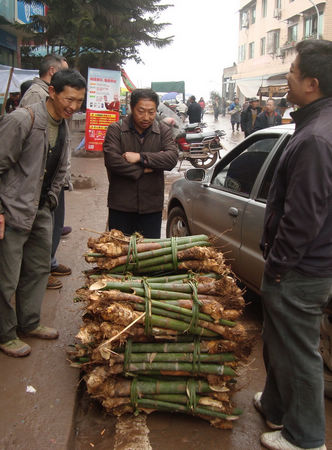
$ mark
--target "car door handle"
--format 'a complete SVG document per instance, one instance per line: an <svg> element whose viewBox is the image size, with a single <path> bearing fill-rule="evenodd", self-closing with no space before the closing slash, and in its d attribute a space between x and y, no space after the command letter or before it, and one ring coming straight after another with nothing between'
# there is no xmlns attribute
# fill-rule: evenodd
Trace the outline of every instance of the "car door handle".
<svg viewBox="0 0 332 450"><path fill-rule="evenodd" d="M233 217L237 217L239 214L239 213L238 209L234 207L230 207L228 210L229 215Z"/></svg>

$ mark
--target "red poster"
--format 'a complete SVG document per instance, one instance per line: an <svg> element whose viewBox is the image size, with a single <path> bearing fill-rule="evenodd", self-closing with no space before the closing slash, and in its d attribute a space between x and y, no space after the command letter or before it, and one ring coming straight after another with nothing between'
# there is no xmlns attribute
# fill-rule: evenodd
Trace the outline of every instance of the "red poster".
<svg viewBox="0 0 332 450"><path fill-rule="evenodd" d="M103 144L105 136L107 129L110 124L119 120L119 113L115 111L100 111L86 110L86 119L85 142L85 149L89 151L103 151Z"/></svg>

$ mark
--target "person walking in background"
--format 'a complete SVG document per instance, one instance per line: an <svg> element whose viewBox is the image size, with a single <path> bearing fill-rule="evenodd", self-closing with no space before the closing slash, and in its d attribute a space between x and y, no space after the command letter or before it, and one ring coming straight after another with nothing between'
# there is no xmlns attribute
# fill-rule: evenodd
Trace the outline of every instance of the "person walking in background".
<svg viewBox="0 0 332 450"><path fill-rule="evenodd" d="M5 109L6 113L8 114L15 110L16 110L19 105L20 101L20 93L18 92L13 92L15 93L10 93L10 95L6 102Z"/></svg>
<svg viewBox="0 0 332 450"><path fill-rule="evenodd" d="M62 234L69 234L71 227L64 227L65 207L65 198L64 193L65 187L72 191L72 185L70 179L70 170L68 169L65 186L61 190L57 207L53 213L53 226L52 249L51 265L50 270L51 273L48 280L47 289L60 289L63 283L54 276L65 276L71 274L71 269L63 264L59 264L56 259L56 253L60 240ZM64 56L48 54L43 58L39 72L39 77L34 78L31 85L26 91L20 102L20 106L24 107L41 101L47 99L49 92L49 84L52 77L57 71L69 68ZM69 166L70 156L69 154L68 167Z"/></svg>
<svg viewBox="0 0 332 450"><path fill-rule="evenodd" d="M264 359L267 375L264 390L254 396L254 405L265 417L268 426L276 431L261 434L261 443L270 450L300 449L325 450L325 421L323 363L319 348L322 310L327 304L332 285L332 243L331 239L332 213L332 42L323 40L302 40L296 46L297 55L287 76L289 90L287 98L290 103L299 105L299 109L291 114L295 124L295 131L280 158L267 199L262 246L266 260L262 288L264 320L263 325Z"/></svg>
<svg viewBox="0 0 332 450"><path fill-rule="evenodd" d="M245 135L245 137L249 136L253 131L254 125L257 117L259 113L261 113L262 109L259 105L258 98L254 97L249 100L249 106L242 112L241 117L241 128L243 131Z"/></svg>
<svg viewBox="0 0 332 450"><path fill-rule="evenodd" d="M187 114L189 119L189 123L199 123L201 120L201 107L196 101L196 100L195 96L191 96L189 100L190 100L190 103L188 107Z"/></svg>
<svg viewBox="0 0 332 450"><path fill-rule="evenodd" d="M220 111L219 104L217 99L214 99L213 102L212 107L213 105L214 119L216 121L218 121L219 111Z"/></svg>
<svg viewBox="0 0 332 450"><path fill-rule="evenodd" d="M276 112L275 109L275 101L272 99L268 99L266 103L266 106L264 111L259 114L258 115L255 121L253 132L262 129L274 126L280 125L282 120L282 119L281 115Z"/></svg>
<svg viewBox="0 0 332 450"><path fill-rule="evenodd" d="M205 111L205 105L206 107L203 97L201 97L198 103L199 103L199 104L201 108L201 121L203 121L203 119Z"/></svg>
<svg viewBox="0 0 332 450"><path fill-rule="evenodd" d="M59 194L67 172L69 147L67 119L81 106L85 96L86 81L78 72L69 70L55 72L50 82L48 99L24 108L19 108L8 115L4 116L0 122L0 134L6 145L0 146L0 349L9 356L18 357L27 356L31 351L31 347L18 338L18 333L28 337L44 339L56 339L59 332L55 329L40 325L40 312L49 274L52 239L52 210L56 209ZM16 309L11 304L14 294Z"/></svg>
<svg viewBox="0 0 332 450"><path fill-rule="evenodd" d="M239 103L239 98L235 97L233 102L231 104L228 109L228 111L231 117L231 121L232 131L233 133L235 130L235 125L238 132L239 130L241 119L241 106Z"/></svg>
<svg viewBox="0 0 332 450"><path fill-rule="evenodd" d="M108 201L109 215L109 229L117 229L128 235L138 232L147 238L160 238L162 213L164 201L164 170L172 170L176 165L178 158L177 148L174 141L171 128L163 122L156 119L157 110L159 103L158 95L152 89L136 89L131 94L130 105L132 113L121 122L111 123L107 130L103 147L105 163L109 181Z"/></svg>

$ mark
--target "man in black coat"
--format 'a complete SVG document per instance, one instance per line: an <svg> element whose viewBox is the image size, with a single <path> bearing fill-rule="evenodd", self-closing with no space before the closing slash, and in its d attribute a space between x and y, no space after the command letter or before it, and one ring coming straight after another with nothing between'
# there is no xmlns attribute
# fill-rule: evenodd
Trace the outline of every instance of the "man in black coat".
<svg viewBox="0 0 332 450"><path fill-rule="evenodd" d="M242 112L241 117L241 128L244 133L246 137L252 133L256 119L259 113L261 113L262 109L259 105L259 103L258 98L254 97L249 100L249 106Z"/></svg>
<svg viewBox="0 0 332 450"><path fill-rule="evenodd" d="M190 99L190 103L188 107L187 114L189 118L189 123L199 123L201 120L201 115L202 111L201 107L196 101L196 100L195 96L191 96Z"/></svg>
<svg viewBox="0 0 332 450"><path fill-rule="evenodd" d="M325 423L323 361L319 351L320 337L320 326L323 309L327 304L332 285L332 242L331 238L332 214L332 42L325 40L303 40L295 46L298 53L287 76L289 90L286 98L293 104L299 105L299 109L291 114L295 124L295 131L280 158L267 199L262 244L266 261L262 287L262 295L264 316L263 335L264 348L263 353L267 376L263 392L256 393L253 404L265 417L268 426L277 431L261 434L261 444L270 449L300 449L325 450Z"/></svg>
<svg viewBox="0 0 332 450"><path fill-rule="evenodd" d="M268 99L266 103L265 111L261 112L257 117L254 126L253 132L254 132L261 129L267 128L273 126L280 125L281 123L282 118L280 114L278 114L275 110L275 103L273 99Z"/></svg>

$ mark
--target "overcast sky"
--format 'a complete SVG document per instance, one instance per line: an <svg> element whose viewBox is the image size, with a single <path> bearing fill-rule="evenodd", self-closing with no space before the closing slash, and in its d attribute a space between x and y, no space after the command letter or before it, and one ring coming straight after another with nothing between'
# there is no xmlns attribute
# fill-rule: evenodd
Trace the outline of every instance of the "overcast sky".
<svg viewBox="0 0 332 450"><path fill-rule="evenodd" d="M127 73L136 87L150 87L152 81L185 81L186 91L198 97L204 96L207 100L212 89L221 92L222 76L223 69L230 66L237 61L238 33L238 18L239 0L165 0L160 3L175 4L161 14L159 22L168 22L172 24L162 32L161 37L175 35L173 43L163 49L156 49L152 47L141 46L140 55L145 64L138 64L130 62L124 66Z"/></svg>

